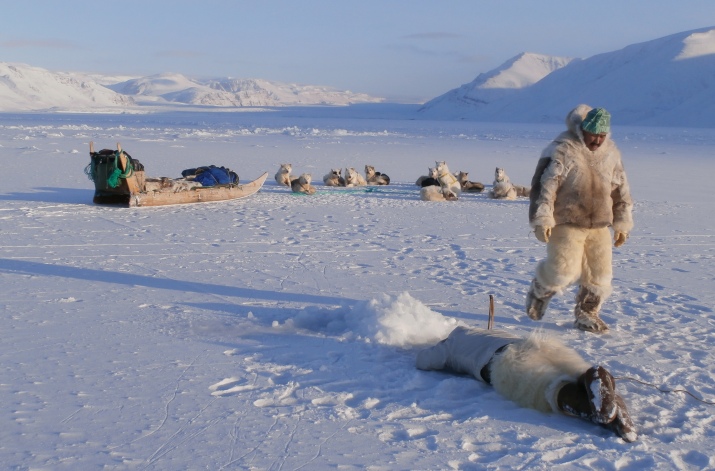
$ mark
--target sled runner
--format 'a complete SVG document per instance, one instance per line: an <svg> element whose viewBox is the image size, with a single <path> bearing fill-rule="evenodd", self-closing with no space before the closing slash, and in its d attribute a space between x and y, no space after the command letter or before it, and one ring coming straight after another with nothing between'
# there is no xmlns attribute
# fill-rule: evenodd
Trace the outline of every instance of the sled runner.
<svg viewBox="0 0 715 471"><path fill-rule="evenodd" d="M94 204L111 204L132 207L159 206L191 203L225 201L247 197L259 191L268 176L267 171L253 181L243 184L238 184L238 175L226 168L212 166L184 171L191 174L183 179L157 178L145 177L144 167L138 160L133 158L117 144L117 151L106 149L95 152L93 142L90 142L90 164L85 168L85 172L95 185L95 192L93 200ZM211 175L210 184L207 178L197 179L200 174L205 177Z"/></svg>

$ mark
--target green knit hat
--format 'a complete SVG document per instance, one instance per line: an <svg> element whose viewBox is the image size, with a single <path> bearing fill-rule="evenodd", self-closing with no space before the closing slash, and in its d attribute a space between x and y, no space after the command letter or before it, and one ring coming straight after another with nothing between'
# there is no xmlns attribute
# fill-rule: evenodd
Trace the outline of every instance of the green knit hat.
<svg viewBox="0 0 715 471"><path fill-rule="evenodd" d="M590 110L582 122L581 127L584 131L594 134L610 133L610 119L611 115L603 108L595 108Z"/></svg>

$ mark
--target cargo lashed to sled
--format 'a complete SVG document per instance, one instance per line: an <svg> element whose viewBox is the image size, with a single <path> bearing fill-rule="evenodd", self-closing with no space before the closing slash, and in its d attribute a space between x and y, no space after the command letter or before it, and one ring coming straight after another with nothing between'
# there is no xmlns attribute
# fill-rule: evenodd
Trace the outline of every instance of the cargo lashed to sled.
<svg viewBox="0 0 715 471"><path fill-rule="evenodd" d="M95 192L93 200L94 204L107 204L134 207L157 206L206 202L224 201L243 198L251 195L259 191L267 178L268 173L264 172L260 177L246 184L226 184L210 186L197 186L180 191L171 188L161 189L147 189L147 180L143 165L123 150L118 143L116 151L106 149L94 152L93 142L90 142L90 164L85 168L85 172L95 185Z"/></svg>

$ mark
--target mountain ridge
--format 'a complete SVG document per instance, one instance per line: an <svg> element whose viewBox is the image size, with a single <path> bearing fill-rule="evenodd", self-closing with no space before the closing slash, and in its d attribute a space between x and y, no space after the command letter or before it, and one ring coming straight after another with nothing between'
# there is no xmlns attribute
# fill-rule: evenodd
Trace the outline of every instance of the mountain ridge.
<svg viewBox="0 0 715 471"><path fill-rule="evenodd" d="M0 62L0 111L85 110L120 111L137 106L174 105L193 105L221 108L302 106L318 105L337 106L367 103L382 103L384 99L366 94L340 90L328 86L304 85L256 79L217 78L203 80L193 79L177 73L164 73L144 77L128 78L112 84L111 76L104 77L97 74L55 72L25 64Z"/></svg>
<svg viewBox="0 0 715 471"><path fill-rule="evenodd" d="M553 56L528 52L520 53L493 70L480 74L473 80L436 97L420 106L406 107L400 117L404 119L462 120L506 122L562 122L567 113L580 102L609 109L617 124L653 126L715 127L715 26L675 34L627 46L619 50L598 54L585 59ZM372 105L370 116L380 117L380 107L385 108L385 116L396 116L383 98L321 86L276 82L261 79L219 78L194 79L174 72L134 78L77 73L53 72L28 65L0 62L0 111L46 111L149 112L169 109L219 111L247 108L322 106L346 108L350 105ZM367 108L355 106L355 113L364 113Z"/></svg>
<svg viewBox="0 0 715 471"><path fill-rule="evenodd" d="M447 107L441 102L433 100L420 109L417 117L425 119L456 119L480 121L517 122L561 122L571 109L581 103L607 108L619 124L715 127L715 88L712 81L715 76L715 26L675 34L649 41L630 45L618 50L595 55L586 59L574 60L552 71L539 80L519 89L503 89L509 92L485 104ZM456 93L456 88L442 96Z"/></svg>

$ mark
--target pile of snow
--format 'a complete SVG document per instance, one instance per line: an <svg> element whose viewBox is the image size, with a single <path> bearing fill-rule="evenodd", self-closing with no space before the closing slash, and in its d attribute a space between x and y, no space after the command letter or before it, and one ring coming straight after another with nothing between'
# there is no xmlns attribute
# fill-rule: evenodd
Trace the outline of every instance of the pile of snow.
<svg viewBox="0 0 715 471"><path fill-rule="evenodd" d="M329 310L312 307L308 307L294 318L287 320L284 326L290 328L296 328L342 336L346 338L405 348L433 344L445 338L458 325L462 325L456 319L444 316L432 310L407 292L395 296L384 294L368 302L360 302L353 306L347 305L335 310Z"/></svg>
<svg viewBox="0 0 715 471"><path fill-rule="evenodd" d="M715 89L712 85L712 79L715 74L715 28L711 27L677 34L630 46L617 51L601 54L582 60L574 60L552 71L534 83L522 82L520 88L514 86L507 80L495 81L502 95L495 95L493 90L482 100L469 100L463 86L444 95L463 98L449 100L437 98L428 103L419 113L421 117L432 119L468 119L484 121L519 122L562 122L569 110L581 102L607 108L614 117L614 124L715 127ZM523 64L518 60L496 69L502 73ZM534 78L545 69L532 66L535 71ZM481 89L470 97L478 97L487 91Z"/></svg>

